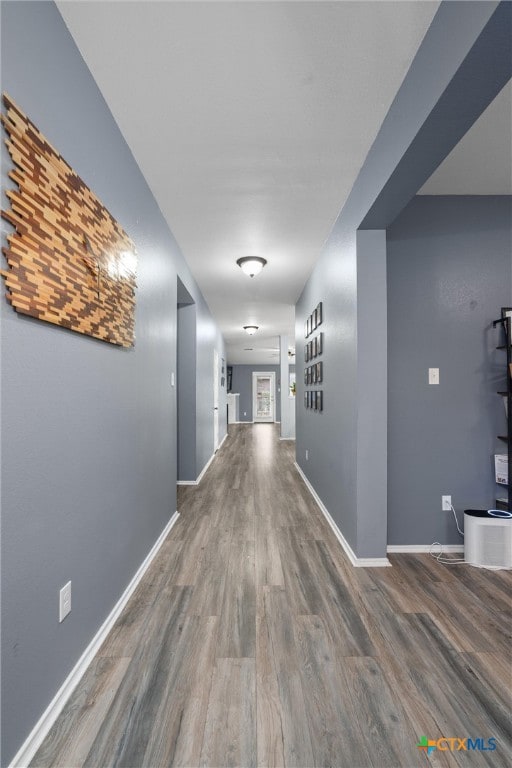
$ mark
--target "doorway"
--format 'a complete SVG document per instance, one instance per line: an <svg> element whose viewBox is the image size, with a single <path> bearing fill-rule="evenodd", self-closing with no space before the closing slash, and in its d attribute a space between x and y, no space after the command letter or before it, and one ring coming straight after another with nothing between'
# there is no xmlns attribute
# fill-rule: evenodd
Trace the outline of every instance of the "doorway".
<svg viewBox="0 0 512 768"><path fill-rule="evenodd" d="M275 422L275 372L252 372L253 384L252 388L253 396L253 422Z"/></svg>
<svg viewBox="0 0 512 768"><path fill-rule="evenodd" d="M214 447L213 445L214 452L217 451L219 444L219 359L217 350L214 348L213 359L213 406L214 424L213 422L214 430Z"/></svg>

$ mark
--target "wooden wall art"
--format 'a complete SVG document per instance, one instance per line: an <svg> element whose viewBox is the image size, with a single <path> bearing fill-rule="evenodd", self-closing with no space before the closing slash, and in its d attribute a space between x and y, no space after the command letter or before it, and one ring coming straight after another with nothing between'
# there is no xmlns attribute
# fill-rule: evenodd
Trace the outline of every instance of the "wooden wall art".
<svg viewBox="0 0 512 768"><path fill-rule="evenodd" d="M7 299L18 312L115 344L128 347L134 344L136 252L132 241L93 193L9 97L4 94L3 100L8 112L0 116L8 136L6 144L15 167L8 176L19 188L5 190L11 206L9 211L2 210L2 215L16 230L6 238L10 247L2 249L7 261L7 269L1 271L7 286Z"/></svg>

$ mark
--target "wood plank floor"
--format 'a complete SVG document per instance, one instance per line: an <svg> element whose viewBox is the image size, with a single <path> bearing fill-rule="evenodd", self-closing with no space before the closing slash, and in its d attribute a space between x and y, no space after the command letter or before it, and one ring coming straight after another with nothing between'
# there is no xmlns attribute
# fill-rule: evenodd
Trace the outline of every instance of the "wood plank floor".
<svg viewBox="0 0 512 768"><path fill-rule="evenodd" d="M32 766L158 768L166 766L261 766L365 768L508 766L512 765L511 706L511 573L441 565L427 555L392 555L393 568L353 569L294 468L294 442L279 441L275 425L231 425L229 435L199 486L179 488L179 519L114 628L32 762ZM416 746L421 737L496 738L496 751L434 751L428 756Z"/></svg>

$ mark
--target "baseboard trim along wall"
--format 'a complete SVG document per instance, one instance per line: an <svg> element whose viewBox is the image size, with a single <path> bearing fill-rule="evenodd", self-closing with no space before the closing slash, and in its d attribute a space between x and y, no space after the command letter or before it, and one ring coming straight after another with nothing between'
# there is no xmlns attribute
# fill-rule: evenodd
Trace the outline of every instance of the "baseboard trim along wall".
<svg viewBox="0 0 512 768"><path fill-rule="evenodd" d="M200 474L196 480L190 481L177 481L177 485L191 485L195 486L199 485L215 456L218 451L222 446L228 435L227 433L226 433L215 452L212 455L203 468Z"/></svg>
<svg viewBox="0 0 512 768"><path fill-rule="evenodd" d="M176 511L167 524L107 618L91 641L55 696L11 762L9 768L26 768L30 763L45 738L99 649L135 590L149 566L157 554L161 546L178 519L180 513Z"/></svg>
<svg viewBox="0 0 512 768"><path fill-rule="evenodd" d="M298 464L294 462L296 468L303 480L310 493L319 507L327 521L348 557L352 565L356 567L388 567L392 565L387 558L361 558L357 557L343 535L311 484Z"/></svg>
<svg viewBox="0 0 512 768"><path fill-rule="evenodd" d="M387 553L429 553L433 549L434 545L430 544L428 545L387 545ZM443 553L455 553L464 552L464 545L442 545L442 546ZM440 546L438 543L436 547Z"/></svg>

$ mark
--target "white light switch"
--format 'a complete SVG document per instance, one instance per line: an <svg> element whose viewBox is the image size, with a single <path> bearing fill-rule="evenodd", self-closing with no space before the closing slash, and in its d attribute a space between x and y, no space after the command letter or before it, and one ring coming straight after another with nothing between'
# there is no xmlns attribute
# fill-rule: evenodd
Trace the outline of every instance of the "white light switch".
<svg viewBox="0 0 512 768"><path fill-rule="evenodd" d="M438 385L439 383L439 368L429 368L428 381L430 386L431 385Z"/></svg>

